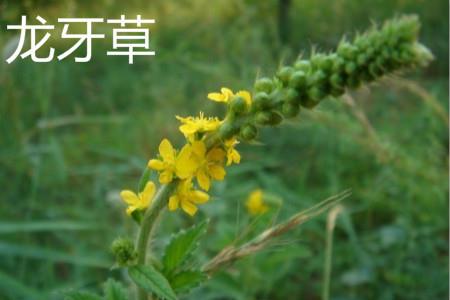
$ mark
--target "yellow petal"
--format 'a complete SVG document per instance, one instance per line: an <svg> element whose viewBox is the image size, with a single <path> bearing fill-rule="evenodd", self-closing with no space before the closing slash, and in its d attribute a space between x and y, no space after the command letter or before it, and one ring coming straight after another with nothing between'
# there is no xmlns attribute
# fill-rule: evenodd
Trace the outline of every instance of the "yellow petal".
<svg viewBox="0 0 450 300"><path fill-rule="evenodd" d="M210 180L208 176L206 174L203 169L199 169L197 173L197 181L200 187L205 190L208 191L210 187Z"/></svg>
<svg viewBox="0 0 450 300"><path fill-rule="evenodd" d="M150 159L148 163L148 167L155 170L160 171L164 169L164 163L162 161L155 159Z"/></svg>
<svg viewBox="0 0 450 300"><path fill-rule="evenodd" d="M164 171L160 173L159 180L161 184L165 184L170 183L173 179L173 172L170 170L164 170Z"/></svg>
<svg viewBox="0 0 450 300"><path fill-rule="evenodd" d="M208 161L212 161L223 162L224 158L225 158L226 154L222 149L218 148L214 148L210 150L207 155L207 159Z"/></svg>
<svg viewBox="0 0 450 300"><path fill-rule="evenodd" d="M133 192L129 190L125 190L121 191L120 195L123 201L129 205L132 205L138 203L138 196Z"/></svg>
<svg viewBox="0 0 450 300"><path fill-rule="evenodd" d="M239 164L241 159L241 157L238 151L234 149L232 149L228 151L227 156L227 166L231 165L232 163Z"/></svg>
<svg viewBox="0 0 450 300"><path fill-rule="evenodd" d="M195 190L196 191L192 191L190 195L190 199L196 204L201 204L206 203L209 199L209 195L206 193L201 191Z"/></svg>
<svg viewBox="0 0 450 300"><path fill-rule="evenodd" d="M171 196L169 199L168 207L170 211L173 211L177 209L179 205L179 200L178 196L174 195L176 196Z"/></svg>
<svg viewBox="0 0 450 300"><path fill-rule="evenodd" d="M220 93L210 93L207 95L208 99L218 102L226 102L225 97L226 96Z"/></svg>
<svg viewBox="0 0 450 300"><path fill-rule="evenodd" d="M147 208L153 198L156 190L156 186L155 185L152 181L148 181L144 188L144 189L141 194L142 205Z"/></svg>
<svg viewBox="0 0 450 300"><path fill-rule="evenodd" d="M194 123L189 123L180 126L179 129L185 136L188 136L193 134L197 132L198 128L198 126Z"/></svg>
<svg viewBox="0 0 450 300"><path fill-rule="evenodd" d="M176 160L176 174L179 178L184 179L191 177L196 170L198 166L197 161L193 159L192 154L192 150L191 146L187 143L181 150Z"/></svg>
<svg viewBox="0 0 450 300"><path fill-rule="evenodd" d="M164 160L164 161L173 162L175 159L175 153L174 149L169 140L165 139L160 143L159 147L159 151L161 156Z"/></svg>
<svg viewBox="0 0 450 300"><path fill-rule="evenodd" d="M205 144L201 141L197 141L193 143L192 144L192 152L197 156L202 159L204 158L206 152L206 148Z"/></svg>
<svg viewBox="0 0 450 300"><path fill-rule="evenodd" d="M181 201L181 207L185 212L191 216L195 215L195 214L197 211L197 207L192 203L188 201Z"/></svg>
<svg viewBox="0 0 450 300"><path fill-rule="evenodd" d="M228 102L233 95L233 94L232 90L231 90L227 88L223 87L222 89L221 87L221 92L225 97L225 101Z"/></svg>
<svg viewBox="0 0 450 300"><path fill-rule="evenodd" d="M129 215L131 215L133 211L134 211L138 208L135 206L130 206L126 209L126 213Z"/></svg>
<svg viewBox="0 0 450 300"><path fill-rule="evenodd" d="M247 105L247 106L251 106L252 102L251 94L247 91L240 91L236 94L241 97L245 100L245 101Z"/></svg>
<svg viewBox="0 0 450 300"><path fill-rule="evenodd" d="M210 166L209 167L209 174L211 177L212 178L216 180L223 180L226 174L225 170L224 169L221 165L212 165Z"/></svg>

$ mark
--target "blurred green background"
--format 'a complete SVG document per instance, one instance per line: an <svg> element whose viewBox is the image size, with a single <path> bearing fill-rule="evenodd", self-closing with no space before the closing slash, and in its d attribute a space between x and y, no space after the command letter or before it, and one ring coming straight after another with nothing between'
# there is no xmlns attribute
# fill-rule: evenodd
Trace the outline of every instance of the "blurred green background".
<svg viewBox="0 0 450 300"><path fill-rule="evenodd" d="M421 40L437 57L427 69L400 74L407 82L391 78L352 94L355 103L334 99L325 101L313 111L305 111L296 119L276 129L265 129L260 136L261 145L241 145L242 163L229 169L226 181L216 184L211 192L213 198L193 219L181 213L167 214L156 237L155 252L159 253L173 231L211 217L209 232L198 253L200 263L232 242L250 223L244 204L247 195L256 188L283 199L281 209L274 208L257 222L254 232L289 216L347 188L351 188L354 194L344 202L345 212L338 219L334 235L331 281L331 299L448 299L448 2L441 0L294 0L290 1L222 0L89 1L25 0L2 0L0 4L0 47L5 54L7 46L18 32L6 31L6 25L18 24L22 13L33 19L38 14L52 23L59 17L92 17L117 18L122 14L157 19L151 27L151 48L157 52L155 57L138 57L131 66L125 57L108 57L105 53L111 45L109 40L95 41L93 59L88 63L73 63L73 55L64 61L42 64L20 59L8 66L3 56L0 67L0 177L2 190L0 208L0 299L61 299L60 290L79 288L97 291L108 276L126 280L125 274L110 268L112 261L108 248L114 237L134 234L136 227L126 216L118 195L121 188L134 188L148 157L155 155L159 141L166 136L179 146L182 139L175 116L196 113L201 109L208 115L220 115L222 106L207 101L206 94L225 86L235 89L250 89L256 76L271 75L283 61L290 62L301 52L308 54L313 46L322 51L332 51L343 35L350 37L377 22L405 13L418 13L423 24ZM283 237L272 247L225 270L184 298L189 299L319 299L322 292L326 229L326 216L321 216ZM70 47L71 40L59 40L56 35L51 42L59 53ZM100 26L100 30L110 35L112 27Z"/></svg>

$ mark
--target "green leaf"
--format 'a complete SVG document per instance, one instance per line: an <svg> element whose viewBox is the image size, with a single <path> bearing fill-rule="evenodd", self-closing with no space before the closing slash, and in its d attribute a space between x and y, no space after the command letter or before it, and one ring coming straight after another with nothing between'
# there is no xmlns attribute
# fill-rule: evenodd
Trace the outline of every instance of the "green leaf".
<svg viewBox="0 0 450 300"><path fill-rule="evenodd" d="M182 230L173 237L167 247L166 247L163 259L164 271L165 275L169 274L178 267L182 265L185 260L197 247L199 239L205 234L209 220L205 220L205 221L193 226L186 230Z"/></svg>
<svg viewBox="0 0 450 300"><path fill-rule="evenodd" d="M177 298L175 293L172 289L169 283L165 277L150 265L139 265L128 268L128 272L131 278L138 286L147 291L153 293L158 297L170 300L176 300Z"/></svg>
<svg viewBox="0 0 450 300"><path fill-rule="evenodd" d="M105 300L126 300L128 299L127 292L125 288L121 283L114 280L110 278L105 282L104 287Z"/></svg>
<svg viewBox="0 0 450 300"><path fill-rule="evenodd" d="M83 291L70 291L66 293L65 294L65 300L102 300L102 297L92 293Z"/></svg>
<svg viewBox="0 0 450 300"><path fill-rule="evenodd" d="M185 271L178 273L175 275L170 279L170 283L172 287L177 293L180 292L187 292L193 288L196 287L207 278L206 274L200 271L196 270L197 271Z"/></svg>

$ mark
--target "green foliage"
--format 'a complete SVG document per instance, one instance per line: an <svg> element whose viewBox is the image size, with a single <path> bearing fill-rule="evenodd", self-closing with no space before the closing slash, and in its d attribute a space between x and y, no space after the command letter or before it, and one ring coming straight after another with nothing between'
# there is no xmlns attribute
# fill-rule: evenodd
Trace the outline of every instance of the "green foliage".
<svg viewBox="0 0 450 300"><path fill-rule="evenodd" d="M64 299L67 300L102 300L102 297L90 292L80 291L69 291L71 292L67 292Z"/></svg>
<svg viewBox="0 0 450 300"><path fill-rule="evenodd" d="M344 34L351 36L368 28L372 19L378 23L397 14L419 14L422 25L421 40L437 57L427 69L401 75L413 80L429 94L425 98L389 79L370 88L370 93L364 88L352 95L379 137L372 140L347 105L340 101L322 101L312 114L304 108L297 119L291 119L282 127L260 131L258 146L237 145L243 157L241 165L230 168L227 180L214 186L210 202L194 220L174 213L160 224L156 242L152 246L158 254L163 252L161 240L207 215L212 221L201 248L196 251L196 258L203 262L237 239L241 240L265 228L265 222L254 224L248 219L243 201L252 189L260 188L284 199L277 220L346 188L352 188L353 197L345 201L350 225L338 220L334 240L331 295L333 299L448 299L448 127L427 99L434 99L448 116L448 1L386 0L293 0L289 13L291 30L286 45L277 41L277 0L263 1L140 1L115 2L107 1L24 1L9 1L1 12L0 45L13 39L14 32L6 29L6 24L18 24L21 13L57 18L74 11L74 18L88 15L116 17L134 12L157 20L151 43L158 55L150 59L137 58L133 67L120 58L105 57L111 44L94 43L93 61L79 65L68 60L51 64L39 64L19 61L11 65L0 63L0 180L3 184L0 212L1 225L0 298L5 300L28 299L61 300L57 292L77 285L100 292L103 280L112 273L108 245L116 236L130 236L135 230L117 196L121 187L133 187L148 157L155 155L162 134L176 142L179 135L174 116L203 111L208 115L220 115L222 107L206 101L206 92L218 91L222 84L237 90L251 86L257 74L274 74L279 66L295 60L301 51L306 61L313 44L318 54L333 51ZM325 227L323 216L279 241L269 250L235 265L232 270L217 274L185 299L316 299L321 293ZM66 51L74 41L67 38L64 44L57 40L57 50ZM335 75L329 81L340 86L343 81ZM310 65L297 61L294 66L307 69ZM376 141L389 151L388 155L376 147ZM54 224L36 224L45 220ZM74 224L63 223L70 219Z"/></svg>
<svg viewBox="0 0 450 300"><path fill-rule="evenodd" d="M166 278L153 267L150 265L139 265L128 268L128 272L132 280L140 287L148 292L153 294L160 298L171 300L176 300L177 298L175 293L172 289L169 283Z"/></svg>
<svg viewBox="0 0 450 300"><path fill-rule="evenodd" d="M169 276L175 271L183 266L183 265L193 252L198 247L199 241L204 235L206 233L209 220L205 220L187 229L183 229L179 232L172 236L171 240L165 249L163 258L162 260L164 268L164 274Z"/></svg>
<svg viewBox="0 0 450 300"><path fill-rule="evenodd" d="M206 280L207 278L206 274L198 270L189 270L187 271L181 271L177 273L170 278L170 283L174 291L178 293L185 293L190 291L191 289L196 287Z"/></svg>
<svg viewBox="0 0 450 300"><path fill-rule="evenodd" d="M125 300L129 299L127 292L124 286L120 283L112 279L108 279L104 284L103 288L104 292L105 300Z"/></svg>

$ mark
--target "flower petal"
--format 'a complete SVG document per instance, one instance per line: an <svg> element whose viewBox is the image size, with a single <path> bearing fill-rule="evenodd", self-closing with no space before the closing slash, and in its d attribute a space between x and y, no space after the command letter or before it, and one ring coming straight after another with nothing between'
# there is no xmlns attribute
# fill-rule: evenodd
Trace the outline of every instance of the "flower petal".
<svg viewBox="0 0 450 300"><path fill-rule="evenodd" d="M220 93L210 93L207 95L208 99L209 99L213 101L220 102L226 102L225 95L224 95Z"/></svg>
<svg viewBox="0 0 450 300"><path fill-rule="evenodd" d="M204 190L208 191L210 187L210 180L208 176L206 174L203 169L199 169L197 173L197 181L200 187Z"/></svg>
<svg viewBox="0 0 450 300"><path fill-rule="evenodd" d="M187 143L181 150L177 157L176 162L176 174L179 178L184 179L185 179L192 176L195 171L198 167L197 161L192 158L192 150L191 146Z"/></svg>
<svg viewBox="0 0 450 300"><path fill-rule="evenodd" d="M176 210L179 206L179 197L175 195L169 198L168 208L171 212L172 211Z"/></svg>
<svg viewBox="0 0 450 300"><path fill-rule="evenodd" d="M160 173L159 180L161 184L165 184L170 183L173 179L173 172L170 170L164 170L164 171Z"/></svg>
<svg viewBox="0 0 450 300"><path fill-rule="evenodd" d="M165 139L163 139L159 146L159 150L161 157L165 160L163 161L172 162L175 160L175 153L174 149L169 140Z"/></svg>
<svg viewBox="0 0 450 300"><path fill-rule="evenodd" d="M210 166L209 167L209 174L211 177L212 178L216 180L222 180L225 178L226 172L224 168L220 165L212 165Z"/></svg>
<svg viewBox="0 0 450 300"><path fill-rule="evenodd" d="M201 141L197 141L193 143L192 144L192 151L198 158L203 159L205 156L206 152L206 148L205 144Z"/></svg>
<svg viewBox="0 0 450 300"><path fill-rule="evenodd" d="M218 148L214 148L210 150L207 155L207 160L210 161L223 162L225 158L226 154L222 149Z"/></svg>
<svg viewBox="0 0 450 300"><path fill-rule="evenodd" d="M150 204L152 199L153 199L156 189L156 188L155 184L151 181L148 181L145 186L144 189L141 194L141 204L145 206L146 208Z"/></svg>
<svg viewBox="0 0 450 300"><path fill-rule="evenodd" d="M223 87L221 88L221 92L225 97L225 102L228 102L233 95L233 94L232 90L231 90L227 88Z"/></svg>
<svg viewBox="0 0 450 300"><path fill-rule="evenodd" d="M133 205L137 203L138 203L138 196L133 192L129 190L124 190L122 191L121 191L120 195L123 201L129 205Z"/></svg>
<svg viewBox="0 0 450 300"><path fill-rule="evenodd" d="M247 91L243 90L244 91L240 91L236 94L241 97L245 100L245 101L247 105L247 106L251 106L252 102L251 94Z"/></svg>
<svg viewBox="0 0 450 300"><path fill-rule="evenodd" d="M193 203L198 204L202 204L207 202L208 200L209 202L209 196L207 193L197 190L195 190L190 193L190 199Z"/></svg>
<svg viewBox="0 0 450 300"><path fill-rule="evenodd" d="M181 201L181 207L185 212L191 216L195 215L198 209L197 208L194 204L188 201Z"/></svg>
<svg viewBox="0 0 450 300"><path fill-rule="evenodd" d="M160 171L164 169L164 164L161 160L155 159L150 159L148 163L148 167L155 170Z"/></svg>

